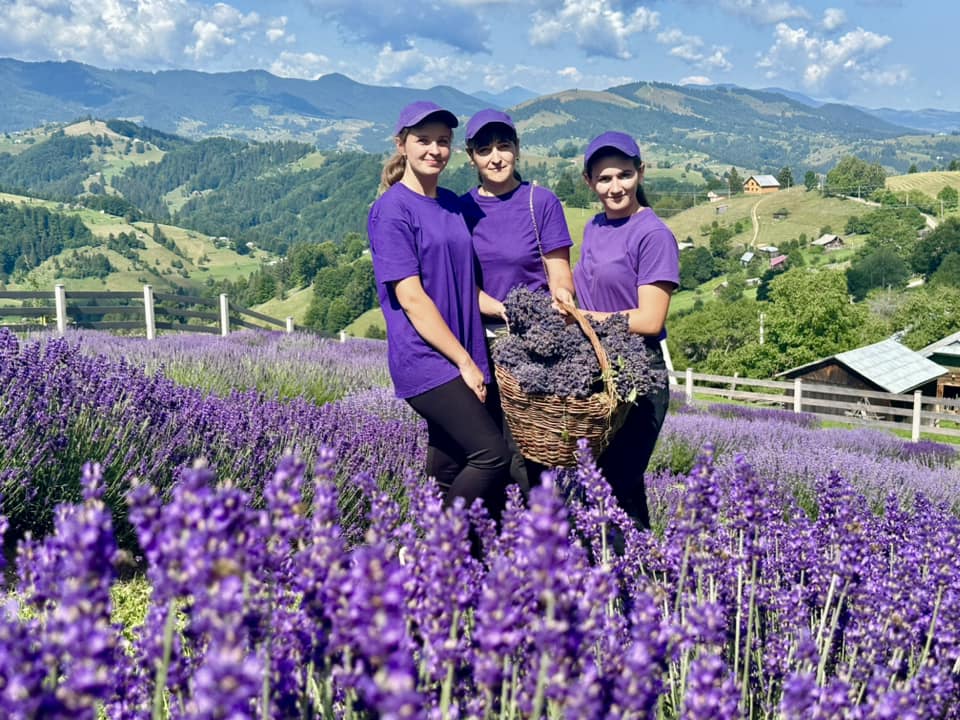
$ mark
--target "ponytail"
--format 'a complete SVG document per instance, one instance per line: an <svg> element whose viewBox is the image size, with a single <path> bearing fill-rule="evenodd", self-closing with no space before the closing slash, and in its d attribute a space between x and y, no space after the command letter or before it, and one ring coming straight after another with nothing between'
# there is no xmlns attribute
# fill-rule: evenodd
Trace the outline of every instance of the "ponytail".
<svg viewBox="0 0 960 720"><path fill-rule="evenodd" d="M406 169L406 157L398 149L393 155L386 160L382 169L380 185L378 189L378 194L381 194L393 185L400 181ZM404 128L396 138L401 145L409 132L408 128Z"/></svg>

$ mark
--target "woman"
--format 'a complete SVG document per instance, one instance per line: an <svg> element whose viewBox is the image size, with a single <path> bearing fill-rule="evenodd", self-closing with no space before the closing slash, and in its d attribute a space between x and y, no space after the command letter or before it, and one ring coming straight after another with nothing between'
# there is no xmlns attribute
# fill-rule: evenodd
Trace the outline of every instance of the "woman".
<svg viewBox="0 0 960 720"><path fill-rule="evenodd" d="M648 205L642 186L645 169L638 146L631 136L618 132L605 132L592 141L585 152L583 177L604 208L585 227L580 259L573 274L579 304L591 318L601 320L615 313L627 314L630 331L643 336L654 368L666 369L659 341L666 336L665 323L672 293L679 285L679 257L675 236ZM640 398L630 409L625 423L598 459L598 465L611 486L622 508L643 528L651 527L643 478L667 411L669 392L665 383L660 389Z"/></svg>
<svg viewBox="0 0 960 720"><path fill-rule="evenodd" d="M462 208L473 238L473 246L478 265L478 281L482 291L480 301L489 337L502 324L503 300L512 287L523 286L535 291L549 292L557 301L573 303L573 283L568 252L572 244L560 201L550 190L522 181L517 170L519 155L519 139L511 116L497 110L485 109L477 113L467 122L466 147L469 158L477 170L480 184L461 197ZM544 467L537 463L523 460L502 417L495 379L489 389L491 397L489 403L499 418L509 446L515 451L510 476L525 489L537 482Z"/></svg>
<svg viewBox="0 0 960 720"><path fill-rule="evenodd" d="M397 396L406 400L428 423L427 474L435 477L446 494L446 503L462 496L468 505L481 497L492 515L498 517L504 502L510 455L495 421L484 405L490 376L483 328L481 323L471 241L455 193L438 186L439 177L450 158L453 130L459 123L453 114L429 101L417 101L402 109L395 130L396 153L384 164L381 187L384 191L371 208L368 219L368 232L380 303L386 320L389 368Z"/></svg>

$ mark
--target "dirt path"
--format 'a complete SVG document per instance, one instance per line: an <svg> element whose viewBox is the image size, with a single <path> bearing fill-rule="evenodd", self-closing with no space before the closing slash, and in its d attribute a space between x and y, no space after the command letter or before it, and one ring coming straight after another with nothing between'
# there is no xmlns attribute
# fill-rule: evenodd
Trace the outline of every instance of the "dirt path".
<svg viewBox="0 0 960 720"><path fill-rule="evenodd" d="M751 216L753 231L753 235L750 246L755 248L760 230L760 224L757 211L759 205L763 198L761 198L751 207Z"/></svg>

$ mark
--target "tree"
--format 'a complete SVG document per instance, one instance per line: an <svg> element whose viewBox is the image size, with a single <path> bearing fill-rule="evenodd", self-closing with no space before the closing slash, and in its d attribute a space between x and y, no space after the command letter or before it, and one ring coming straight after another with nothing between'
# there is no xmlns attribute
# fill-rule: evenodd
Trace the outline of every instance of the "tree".
<svg viewBox="0 0 960 720"><path fill-rule="evenodd" d="M954 252L945 256L935 273L931 277L930 282L931 286L949 286L960 288L960 253Z"/></svg>
<svg viewBox="0 0 960 720"><path fill-rule="evenodd" d="M680 288L690 290L712 278L716 274L714 257L706 247L699 246L690 250L686 250L680 254Z"/></svg>
<svg viewBox="0 0 960 720"><path fill-rule="evenodd" d="M945 286L938 286L934 288L926 287L911 292L894 317L894 326L906 331L902 338L902 342L912 349L917 350L960 330L960 288Z"/></svg>
<svg viewBox="0 0 960 720"><path fill-rule="evenodd" d="M778 351L780 356L778 372L827 356L856 347L864 340L863 329L868 327L866 307L850 303L845 274L838 270L823 270L815 271L804 268L787 270L771 282L769 311L767 311L766 342Z"/></svg>
<svg viewBox="0 0 960 720"><path fill-rule="evenodd" d="M735 167L731 167L728 176L728 186L730 194L737 194L743 191L743 180L740 176Z"/></svg>
<svg viewBox="0 0 960 720"><path fill-rule="evenodd" d="M929 279L937 270L940 264L946 256L952 253L960 252L960 220L953 217L946 220L938 226L936 230L917 242L913 249L911 264L914 271L922 274Z"/></svg>
<svg viewBox="0 0 960 720"><path fill-rule="evenodd" d="M905 261L899 256L894 248L885 246L871 251L851 264L846 273L848 289L851 295L858 301L863 300L871 289L888 287L901 288L910 275L910 270Z"/></svg>
<svg viewBox="0 0 960 720"><path fill-rule="evenodd" d="M805 173L804 178L804 184L807 191L811 191L816 190L819 184L817 176L815 172L810 170Z"/></svg>
<svg viewBox="0 0 960 720"><path fill-rule="evenodd" d="M791 169L787 165L778 172L776 178L782 188L788 188L793 186L794 181Z"/></svg>
<svg viewBox="0 0 960 720"><path fill-rule="evenodd" d="M907 174L915 174L919 172L917 165L913 162L909 167L907 171Z"/></svg>
<svg viewBox="0 0 960 720"><path fill-rule="evenodd" d="M753 300L742 300L738 302L713 302L670 323L668 343L677 368L695 367L701 369L716 365L722 358L744 345L756 342L759 336L758 330L760 305Z"/></svg>
<svg viewBox="0 0 960 720"><path fill-rule="evenodd" d="M873 191L884 187L886 177L886 173L881 165L868 163L854 156L846 156L832 169L827 173L826 184L827 193L841 195L854 195L858 197L864 197L870 195Z"/></svg>
<svg viewBox="0 0 960 720"><path fill-rule="evenodd" d="M960 199L960 193L954 188L950 186L944 186L938 194L937 198L941 203L943 210L950 210L955 209L958 205L958 199Z"/></svg>
<svg viewBox="0 0 960 720"><path fill-rule="evenodd" d="M563 202L567 202L575 195L575 184L574 179L570 173L564 171L557 181L553 189L556 196Z"/></svg>

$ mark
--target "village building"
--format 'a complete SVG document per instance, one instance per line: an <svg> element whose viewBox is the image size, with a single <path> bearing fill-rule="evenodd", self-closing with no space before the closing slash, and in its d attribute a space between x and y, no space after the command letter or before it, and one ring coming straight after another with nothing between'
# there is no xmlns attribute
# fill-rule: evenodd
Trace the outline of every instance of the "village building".
<svg viewBox="0 0 960 720"><path fill-rule="evenodd" d="M750 264L756 255L751 251L746 251L741 255L740 260L741 265L745 267Z"/></svg>
<svg viewBox="0 0 960 720"><path fill-rule="evenodd" d="M770 268L776 268L781 266L785 266L788 259L788 255L783 254L770 258Z"/></svg>
<svg viewBox="0 0 960 720"><path fill-rule="evenodd" d="M776 192L780 190L780 184L774 176L770 175L752 175L744 182L743 189L744 193L751 194L764 194Z"/></svg>
<svg viewBox="0 0 960 720"><path fill-rule="evenodd" d="M707 192L707 199L712 203L720 201L724 196L721 195L712 190Z"/></svg>
<svg viewBox="0 0 960 720"><path fill-rule="evenodd" d="M912 392L919 389L924 395L933 396L937 392L938 379L949 372L946 368L892 339L883 341L828 357L779 373L776 378L793 379L797 378L812 384L840 386L851 389L904 395L903 403L899 401L863 398L862 403L876 419L904 421L909 414L883 413L883 407L897 407L904 409L912 408ZM803 398L815 404L817 399L826 403L849 403L853 400L849 394L802 390ZM851 413L841 407L827 406L816 411L838 415Z"/></svg>
<svg viewBox="0 0 960 720"><path fill-rule="evenodd" d="M811 242L811 246L820 247L827 251L842 249L844 246L844 242L842 237L835 234L825 233L819 238Z"/></svg>
<svg viewBox="0 0 960 720"><path fill-rule="evenodd" d="M917 351L922 355L937 364L946 367L948 372L938 378L936 392L936 397L941 398L953 399L960 398L960 331L941 339Z"/></svg>

